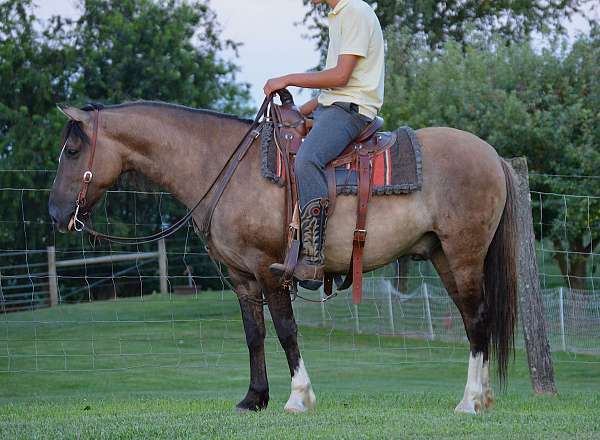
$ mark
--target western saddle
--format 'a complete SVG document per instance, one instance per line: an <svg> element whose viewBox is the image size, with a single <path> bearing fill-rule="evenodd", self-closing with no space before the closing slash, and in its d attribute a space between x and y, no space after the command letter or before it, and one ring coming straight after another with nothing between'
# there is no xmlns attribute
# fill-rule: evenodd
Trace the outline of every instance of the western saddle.
<svg viewBox="0 0 600 440"><path fill-rule="evenodd" d="M327 165L326 172L328 181L329 199L328 217L334 212L337 192L335 171L338 166L355 165L357 172L357 220L353 240L353 248L349 271L343 282L340 276L335 277L337 290L345 290L353 284L353 304L359 304L362 299L362 259L367 233L366 221L372 183L371 160L374 156L391 147L396 141L396 134L387 132L378 132L382 127L384 122L381 117L377 117L363 131L338 157ZM298 259L300 247L300 234L298 200L294 167L295 157L312 126L312 121L304 116L295 105L291 95L286 89L277 91L282 105L271 104L269 115L274 126L274 139L284 164L286 179L286 239L288 244L285 265L286 269L283 278L284 286L294 290L293 271ZM325 274L324 289L327 297L331 297L334 277L332 274Z"/></svg>

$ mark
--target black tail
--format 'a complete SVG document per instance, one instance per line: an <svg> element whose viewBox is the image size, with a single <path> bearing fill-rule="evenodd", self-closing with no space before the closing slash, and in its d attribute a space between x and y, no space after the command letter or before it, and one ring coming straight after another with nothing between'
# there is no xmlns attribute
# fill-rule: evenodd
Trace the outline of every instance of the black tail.
<svg viewBox="0 0 600 440"><path fill-rule="evenodd" d="M488 317L490 329L490 342L492 355L496 358L498 365L498 376L502 387L506 382L508 365L511 355L514 351L514 335L517 317L517 248L518 244L517 203L513 171L507 163L501 159L506 181L507 195L505 207L501 219L486 256L484 270L485 300L488 312Z"/></svg>

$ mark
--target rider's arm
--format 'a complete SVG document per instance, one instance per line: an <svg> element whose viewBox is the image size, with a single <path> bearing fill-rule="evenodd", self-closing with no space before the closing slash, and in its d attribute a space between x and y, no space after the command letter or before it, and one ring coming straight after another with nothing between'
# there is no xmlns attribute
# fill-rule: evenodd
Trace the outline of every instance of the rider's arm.
<svg viewBox="0 0 600 440"><path fill-rule="evenodd" d="M322 71L316 72L296 73L268 80L264 88L265 94L270 94L277 90L292 86L316 89L327 89L346 86L347 85L359 59L360 56L343 54L339 56L337 65L333 68Z"/></svg>

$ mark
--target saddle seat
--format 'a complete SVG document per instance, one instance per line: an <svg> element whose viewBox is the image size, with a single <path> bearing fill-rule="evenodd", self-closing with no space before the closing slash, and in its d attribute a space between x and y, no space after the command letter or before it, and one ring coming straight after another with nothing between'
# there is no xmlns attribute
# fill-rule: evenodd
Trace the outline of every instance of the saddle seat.
<svg viewBox="0 0 600 440"><path fill-rule="evenodd" d="M287 102L282 99L283 102L281 106L273 106L273 115L275 136L278 140L289 144L289 152L294 155L297 154L302 143L312 128L312 119L306 118L292 102ZM362 148L370 154L374 154L392 146L396 140L393 133L378 131L384 126L384 119L378 115L340 154L331 164L335 167L347 164L352 161L352 156L356 155L357 150Z"/></svg>

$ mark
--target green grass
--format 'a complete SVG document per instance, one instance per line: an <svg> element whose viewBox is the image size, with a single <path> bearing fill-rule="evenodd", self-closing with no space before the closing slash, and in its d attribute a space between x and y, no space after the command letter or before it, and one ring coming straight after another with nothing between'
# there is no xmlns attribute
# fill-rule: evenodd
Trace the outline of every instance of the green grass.
<svg viewBox="0 0 600 440"><path fill-rule="evenodd" d="M558 397L537 397L532 395L524 353L517 354L506 392L497 394L496 407L476 417L456 416L452 410L461 397L466 377L467 348L463 345L367 335L321 329L301 328L301 348L317 395L318 408L307 415L287 415L282 410L289 394L289 376L284 356L271 328L266 342L271 401L268 409L258 414L237 414L232 408L243 397L249 383L247 354L237 307L231 294L214 293L192 298L153 296L128 300L68 306L0 316L0 438L14 439L47 438L166 438L487 438L599 438L600 434L600 357L555 354Z"/></svg>

